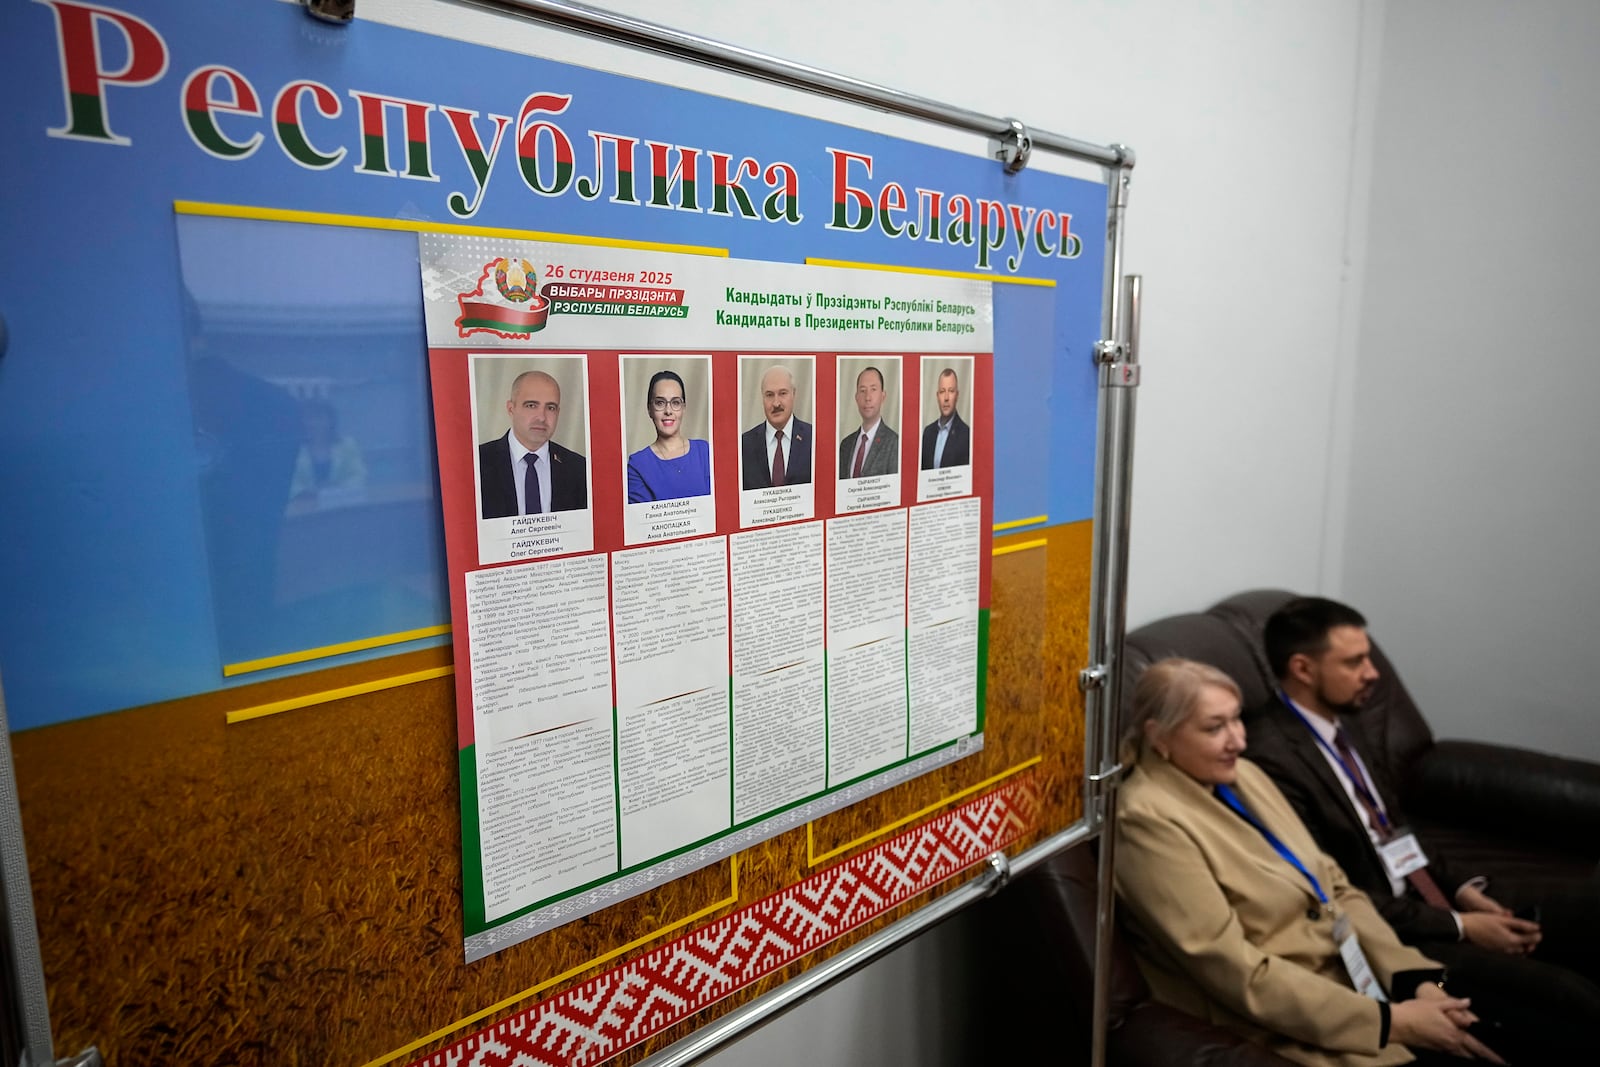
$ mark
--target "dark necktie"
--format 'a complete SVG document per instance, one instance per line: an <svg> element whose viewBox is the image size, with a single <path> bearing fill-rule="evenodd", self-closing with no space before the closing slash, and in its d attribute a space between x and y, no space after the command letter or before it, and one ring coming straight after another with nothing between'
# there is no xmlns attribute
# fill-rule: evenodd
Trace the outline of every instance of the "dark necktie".
<svg viewBox="0 0 1600 1067"><path fill-rule="evenodd" d="M1385 843L1394 836L1394 831L1388 820L1375 804L1375 788L1362 772L1344 728L1341 724L1335 730L1335 746L1338 755L1352 781L1357 784L1356 795L1364 810L1368 823ZM1406 874L1406 880L1430 906L1450 911L1450 903L1429 872L1424 868Z"/></svg>
<svg viewBox="0 0 1600 1067"><path fill-rule="evenodd" d="M530 452L525 455L526 464L524 485L525 507L525 514L539 514L542 510L540 498L540 483L536 463L538 458L537 453Z"/></svg>
<svg viewBox="0 0 1600 1067"><path fill-rule="evenodd" d="M856 478L861 477L865 456L870 445L870 438L863 432L858 441L858 446L851 477Z"/></svg>
<svg viewBox="0 0 1600 1067"><path fill-rule="evenodd" d="M771 476L771 482L775 486L784 484L785 474L785 465L783 447L783 440L784 434L782 430L775 430L776 446L772 463Z"/></svg>

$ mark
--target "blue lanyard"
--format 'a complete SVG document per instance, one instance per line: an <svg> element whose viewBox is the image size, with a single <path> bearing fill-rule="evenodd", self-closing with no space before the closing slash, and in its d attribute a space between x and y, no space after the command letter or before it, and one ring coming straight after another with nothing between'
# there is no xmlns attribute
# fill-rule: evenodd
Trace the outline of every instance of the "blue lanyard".
<svg viewBox="0 0 1600 1067"><path fill-rule="evenodd" d="M1229 786L1220 784L1215 787L1217 795L1233 810L1259 831L1276 852L1307 879L1319 901L1326 906L1329 901L1318 880L1292 851L1280 840L1246 807Z"/></svg>
<svg viewBox="0 0 1600 1067"><path fill-rule="evenodd" d="M1280 691L1279 695L1285 705L1291 709L1311 734L1316 743L1331 756L1355 789L1376 814L1381 824L1381 830L1387 832L1392 828L1383 803L1367 786L1359 766L1348 763L1337 750L1332 747L1287 694Z"/></svg>

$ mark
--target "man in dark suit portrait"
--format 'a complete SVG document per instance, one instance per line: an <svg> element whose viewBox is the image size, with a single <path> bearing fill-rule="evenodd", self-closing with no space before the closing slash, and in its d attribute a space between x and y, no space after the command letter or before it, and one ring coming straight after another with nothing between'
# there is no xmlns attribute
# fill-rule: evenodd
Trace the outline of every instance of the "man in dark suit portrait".
<svg viewBox="0 0 1600 1067"><path fill-rule="evenodd" d="M1514 1015L1530 1005L1564 1005L1575 1018L1593 1017L1600 1009L1600 988L1579 973L1532 956L1547 934L1591 944L1595 885L1521 884L1514 879L1491 885L1459 868L1436 842L1413 836L1383 762L1370 750L1355 721L1379 677L1363 617L1351 607L1324 598L1306 597L1290 601L1269 618L1264 633L1265 652L1281 689L1249 719L1248 756L1275 780L1321 848L1338 862L1354 886L1363 890L1404 941L1443 963L1496 1003L1496 1011ZM1559 927L1547 931L1539 922L1516 916L1509 905L1525 905L1539 898ZM1570 914L1577 922L1558 923Z"/></svg>
<svg viewBox="0 0 1600 1067"><path fill-rule="evenodd" d="M887 395L883 375L877 367L869 366L857 375L854 399L861 421L861 427L846 436L839 445L839 479L893 474L898 472L899 442L896 431L882 422L881 411Z"/></svg>
<svg viewBox="0 0 1600 1067"><path fill-rule="evenodd" d="M586 461L584 456L551 441L559 423L561 392L556 379L542 371L526 371L514 379L506 408L511 427L504 436L479 444L479 468L481 512L484 519L587 509Z"/></svg>
<svg viewBox="0 0 1600 1067"><path fill-rule="evenodd" d="M762 405L766 420L741 434L742 486L747 490L786 484L806 484L812 481L812 426L794 416L798 393L793 374L787 366L777 365L766 370L760 381Z"/></svg>
<svg viewBox="0 0 1600 1067"><path fill-rule="evenodd" d="M939 417L924 428L921 445L921 469L926 470L970 464L970 430L955 408L959 397L959 381L955 371L947 367L940 372L937 382L936 398L939 410Z"/></svg>

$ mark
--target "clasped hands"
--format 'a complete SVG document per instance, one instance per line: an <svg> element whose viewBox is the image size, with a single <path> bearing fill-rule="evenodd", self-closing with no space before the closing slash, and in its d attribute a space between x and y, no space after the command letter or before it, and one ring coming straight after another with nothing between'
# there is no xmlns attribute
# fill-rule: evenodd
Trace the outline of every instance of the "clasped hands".
<svg viewBox="0 0 1600 1067"><path fill-rule="evenodd" d="M1454 1055L1504 1065L1506 1061L1470 1033L1468 1028L1479 1019L1470 1009L1470 999L1452 997L1442 987L1427 982L1418 987L1415 999L1395 1003L1391 1006L1390 1029L1391 1039L1403 1045L1421 1047L1450 1053Z"/></svg>
<svg viewBox="0 0 1600 1067"><path fill-rule="evenodd" d="M1515 917L1510 910L1501 905L1475 886L1467 885L1457 891L1456 898L1466 939L1476 945L1506 954L1523 955L1530 954L1542 939L1541 925L1534 921Z"/></svg>

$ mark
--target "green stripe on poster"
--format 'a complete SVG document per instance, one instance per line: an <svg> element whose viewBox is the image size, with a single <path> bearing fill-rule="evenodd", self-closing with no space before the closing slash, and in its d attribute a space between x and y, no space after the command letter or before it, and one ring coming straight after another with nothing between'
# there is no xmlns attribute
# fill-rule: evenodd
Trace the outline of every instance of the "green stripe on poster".
<svg viewBox="0 0 1600 1067"><path fill-rule="evenodd" d="M462 809L463 922L466 934L470 936L488 929L484 896L475 754L475 745L468 745L460 750L458 756Z"/></svg>
<svg viewBox="0 0 1600 1067"><path fill-rule="evenodd" d="M990 635L990 609L986 607L979 609L976 705L977 713L976 732L981 734L985 729L987 686L987 671Z"/></svg>

